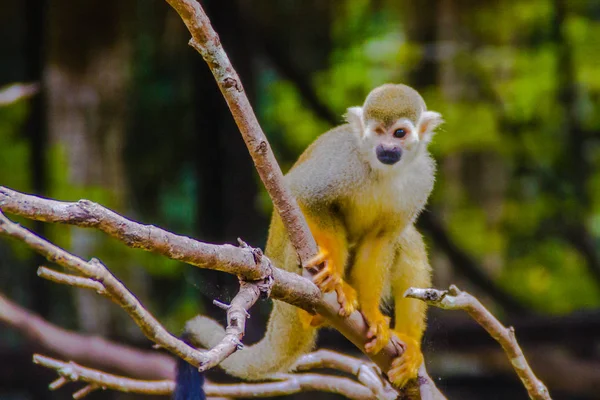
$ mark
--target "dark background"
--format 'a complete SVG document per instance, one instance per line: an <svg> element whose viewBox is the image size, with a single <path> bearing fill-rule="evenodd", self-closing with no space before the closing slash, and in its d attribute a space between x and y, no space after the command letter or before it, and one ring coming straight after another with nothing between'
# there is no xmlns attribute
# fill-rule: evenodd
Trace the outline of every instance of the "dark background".
<svg viewBox="0 0 600 400"><path fill-rule="evenodd" d="M241 79L284 172L314 137L341 121L347 107L361 104L369 90L384 82L404 82L420 90L431 109L441 112L446 120L430 147L440 167L436 187L419 225L428 242L437 288L454 283L478 296L505 323L514 325L529 361L556 399L600 399L600 169L600 2L572 0L487 1L463 0L236 0L204 0L204 5ZM62 200L91 199L131 218L214 243L234 243L238 236L255 246L264 246L271 204L255 172L240 135L204 60L186 44L190 36L176 13L162 0L4 1L0 2L0 83L39 82L43 90L36 97L0 108L0 185ZM203 270L132 249L94 231L23 221L28 227L83 258L99 257L173 333L180 333L185 321L201 311L222 320L225 316L210 304L213 298L229 301L236 289L235 277ZM526 393L496 343L462 313L431 310L424 348L430 373L450 399L527 399ZM0 239L0 292L59 326L149 348L149 344L122 311L94 293L62 287L37 278L35 268L44 262L19 243ZM30 362L35 346L9 327L0 326L0 399L68 399L74 384L51 394L45 387L55 376ZM253 307L247 342L259 339L270 307L266 300ZM356 350L337 334L325 331L322 345L354 354ZM128 399L136 396L99 391L89 399ZM294 398L334 398L311 392Z"/></svg>

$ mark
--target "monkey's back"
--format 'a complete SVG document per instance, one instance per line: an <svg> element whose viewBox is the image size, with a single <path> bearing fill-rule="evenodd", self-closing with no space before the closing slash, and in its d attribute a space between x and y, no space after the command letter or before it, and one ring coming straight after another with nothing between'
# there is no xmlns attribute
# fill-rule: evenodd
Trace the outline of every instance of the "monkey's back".
<svg viewBox="0 0 600 400"><path fill-rule="evenodd" d="M349 194L352 188L366 181L370 172L370 165L359 155L358 140L349 124L344 124L329 131L318 137L304 152L293 167L285 177L287 183L296 199L305 207L317 207L330 205L337 200Z"/></svg>

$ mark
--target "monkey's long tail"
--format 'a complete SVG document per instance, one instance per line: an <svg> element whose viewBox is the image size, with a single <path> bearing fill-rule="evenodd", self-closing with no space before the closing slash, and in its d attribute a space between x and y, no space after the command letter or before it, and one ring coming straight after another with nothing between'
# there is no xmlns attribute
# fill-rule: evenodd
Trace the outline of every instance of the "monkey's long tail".
<svg viewBox="0 0 600 400"><path fill-rule="evenodd" d="M247 380L260 380L278 372L287 372L300 355L308 352L314 347L317 329L304 327L299 318L298 309L291 305L274 300L273 310L270 317L265 337L255 344L244 348L236 352L219 365L229 374ZM225 332L222 326L208 317L199 316L187 322L186 331L190 333L194 344L207 348L214 347L223 337Z"/></svg>

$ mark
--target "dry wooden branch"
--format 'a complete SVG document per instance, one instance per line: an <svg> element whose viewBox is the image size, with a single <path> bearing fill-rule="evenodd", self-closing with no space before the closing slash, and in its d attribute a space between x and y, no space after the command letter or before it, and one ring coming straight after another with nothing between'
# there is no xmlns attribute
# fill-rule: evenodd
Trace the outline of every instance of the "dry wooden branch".
<svg viewBox="0 0 600 400"><path fill-rule="evenodd" d="M104 287L101 283L89 278L86 278L74 275L62 273L43 266L38 268L37 273L39 277L52 281L56 283L68 285L96 291L99 294L105 296L111 296L106 291Z"/></svg>
<svg viewBox="0 0 600 400"><path fill-rule="evenodd" d="M0 187L0 208L7 212L36 220L69 224L84 227L95 227L122 241L131 247L144 249L173 258L232 273L239 273L264 265L266 257L262 257L257 264L258 250L244 247L208 245L183 236L176 235L153 226L139 224L123 217L95 203L84 200L76 202L61 202L24 194L4 187ZM295 274L284 271L272 266L269 261L274 282L272 296L310 311L318 308L319 312L330 315L336 327L362 349L366 338L367 326L361 314L356 312L346 319L340 318L337 313L339 306L333 292L323 303L319 291L312 282ZM399 352L393 345L371 358L384 370L393 357ZM222 257L215 254L222 250L226 256ZM230 263L226 259L231 256L235 261Z"/></svg>
<svg viewBox="0 0 600 400"><path fill-rule="evenodd" d="M145 351L108 341L100 337L81 334L61 328L45 320L13 302L0 293L0 322L18 330L33 344L42 348L46 351L64 358L89 365L93 365L99 368L116 370L129 376L145 379L171 378L174 376L175 366L174 360L169 356L152 351Z"/></svg>
<svg viewBox="0 0 600 400"><path fill-rule="evenodd" d="M130 247L142 249L199 267L218 270L236 275L248 281L259 281L272 276L274 281L273 297L313 312L320 299L320 292L312 282L297 275L274 267L268 257L263 256L260 250L248 246L216 245L204 243L184 236L177 235L154 226L136 223L96 203L86 200L75 202L64 202L42 198L18 192L5 187L0 187L0 209L5 212L40 221L65 224L98 229L119 240Z"/></svg>
<svg viewBox="0 0 600 400"><path fill-rule="evenodd" d="M296 250L303 264L308 262L317 252L317 246L297 203L289 190L283 183L283 174L276 160L265 135L260 126L247 97L240 79L222 46L219 37L212 27L209 19L198 2L194 0L166 0L178 12L191 34L190 45L200 53L212 72L247 146L260 177L287 229L290 239Z"/></svg>
<svg viewBox="0 0 600 400"><path fill-rule="evenodd" d="M464 310L492 336L502 346L514 369L526 388L531 399L540 400L551 400L549 392L545 385L537 378L531 369L516 339L513 327L506 328L474 297L468 293L460 290L452 284L447 291L432 289L409 288L405 294L405 297L415 298L426 302L431 305L448 310Z"/></svg>
<svg viewBox="0 0 600 400"><path fill-rule="evenodd" d="M293 368L296 371L303 371L320 368L330 368L356 376L358 381L370 389L377 399L386 400L393 400L398 398L399 394L392 386L382 375L382 371L374 363L328 350L318 350L318 351L304 355L297 361Z"/></svg>
<svg viewBox="0 0 600 400"><path fill-rule="evenodd" d="M13 223L0 212L0 232L16 238L22 240L49 260L55 262L64 267L79 272L83 277L61 273L44 267L39 268L38 276L60 283L93 290L102 295L111 299L125 310L149 339L204 371L217 365L241 346L241 340L245 332L245 321L248 315L247 310L257 301L261 294L269 296L273 282L271 275L259 282L250 282L240 281L240 291L234 298L227 311L228 321L227 333L220 343L213 348L205 352L196 350L167 332L153 316L148 312L128 289L109 272L107 268L96 259L87 262L44 240L18 225ZM257 264L261 263L262 253L254 251L254 257ZM243 248L249 247L244 243Z"/></svg>
<svg viewBox="0 0 600 400"><path fill-rule="evenodd" d="M207 395L211 397L215 396L232 398L249 397L271 397L292 394L307 391L321 391L341 394L349 399L362 400L374 400L373 393L366 387L347 378L314 374L281 374L278 381L265 383L216 384L207 383L204 388ZM167 395L171 394L175 386L172 380L145 381L133 379L106 373L79 365L73 362L66 362L35 354L34 362L45 367L56 370L60 377L49 386L53 390L61 387L69 381L80 381L88 383L87 391L81 393L84 395L98 388L109 389L125 392L145 394Z"/></svg>
<svg viewBox="0 0 600 400"><path fill-rule="evenodd" d="M140 328L147 338L194 365L198 366L209 361L204 354L171 335L142 305L136 297L114 276L107 269L99 260L93 259L87 262L48 242L8 219L0 212L0 233L20 240L52 262L56 263L65 268L75 271L88 278L101 284L106 292L107 296L124 309Z"/></svg>
<svg viewBox="0 0 600 400"><path fill-rule="evenodd" d="M205 353L208 361L200 366L199 370L202 372L214 367L220 363L238 349L242 348L243 346L241 341L245 333L245 329L246 319L250 317L247 311L257 301L260 296L267 297L270 292L272 285L272 279L268 278L263 282L248 282L240 281L240 290L229 305L218 304L227 310L227 324L226 333L221 342Z"/></svg>
<svg viewBox="0 0 600 400"><path fill-rule="evenodd" d="M89 368L83 367L73 362L65 362L37 354L33 355L33 362L42 366L56 370L60 377L50 385L50 389L53 390L60 388L69 381L75 382L78 381L87 382L89 387L95 389L100 387L118 391L160 395L168 395L174 390L174 382L171 380L162 380L150 381L138 380L105 373ZM84 394L73 398L80 398L85 396L88 392Z"/></svg>

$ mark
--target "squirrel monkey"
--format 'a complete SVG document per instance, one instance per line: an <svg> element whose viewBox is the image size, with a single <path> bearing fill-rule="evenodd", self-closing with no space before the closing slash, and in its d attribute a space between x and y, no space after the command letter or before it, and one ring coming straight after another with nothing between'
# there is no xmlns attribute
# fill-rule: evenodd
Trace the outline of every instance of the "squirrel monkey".
<svg viewBox="0 0 600 400"><path fill-rule="evenodd" d="M324 268L313 276L313 280L323 292L336 291L340 307L340 315L345 316L360 308L370 328L364 351L375 354L380 351L390 339L390 318L380 312L381 301L391 293L395 300L395 326L393 332L405 345L404 353L395 360L387 374L393 384L400 387L415 376L423 360L420 343L425 326L426 304L420 301L402 297L409 286L429 287L431 271L422 237L415 229L414 222L426 203L434 182L435 165L427 149L435 129L443 121L439 113L427 110L424 101L417 91L402 84L386 84L373 90L367 97L362 107L350 107L346 115L347 123L324 133L303 153L285 178L299 204L321 251L306 267L311 268L324 263ZM258 380L275 373L288 370L300 355L313 349L319 318L275 299L274 305L265 336L260 342L235 353L221 364L228 374L250 380ZM269 232L266 253L276 265L286 270L301 273L302 269L279 216L274 212ZM188 322L187 329L195 343L207 347L215 345L223 336L223 328L211 319L200 316Z"/></svg>

